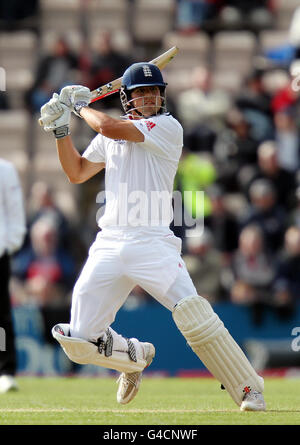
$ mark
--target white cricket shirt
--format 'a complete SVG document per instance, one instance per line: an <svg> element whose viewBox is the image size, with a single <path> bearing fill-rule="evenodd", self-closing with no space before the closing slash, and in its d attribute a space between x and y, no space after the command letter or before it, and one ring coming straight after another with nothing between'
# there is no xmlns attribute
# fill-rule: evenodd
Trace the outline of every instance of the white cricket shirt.
<svg viewBox="0 0 300 445"><path fill-rule="evenodd" d="M23 242L26 231L25 214L23 203L23 196L18 174L13 164L0 158L0 257L7 251L10 255L20 248Z"/></svg>
<svg viewBox="0 0 300 445"><path fill-rule="evenodd" d="M98 224L101 228L110 227L168 227L173 219L172 206L173 183L183 146L183 129L179 122L171 115L165 114L145 119L131 121L144 135L144 142L137 143L121 140L114 140L99 134L93 139L83 154L85 158L92 162L105 162L105 211L98 219ZM97 202L104 202L104 192L102 196L98 196Z"/></svg>

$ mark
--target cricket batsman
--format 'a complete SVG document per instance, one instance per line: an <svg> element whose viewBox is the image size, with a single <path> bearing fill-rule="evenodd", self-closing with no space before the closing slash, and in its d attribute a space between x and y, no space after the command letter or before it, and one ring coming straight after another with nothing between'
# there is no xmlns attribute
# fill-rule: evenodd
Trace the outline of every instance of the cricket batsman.
<svg viewBox="0 0 300 445"><path fill-rule="evenodd" d="M120 99L126 115L119 120L89 107L91 93L88 88L78 85L65 87L41 108L41 117L45 131L53 131L56 141L59 160L66 175L72 183L81 184L105 168L105 182L106 204L104 213L98 221L100 230L89 250L88 258L73 289L70 323L55 325L51 331L71 361L82 364L93 364L120 371L117 399L120 404L127 404L137 395L142 378L142 372L153 360L156 351L152 343L142 342L135 338L125 338L110 327L117 313L134 287L139 285L172 312L174 321L189 345L211 373L223 386L241 410L258 411L265 410L263 378L258 375L207 300L198 295L181 256L181 241L169 228L173 213L157 210L156 196L163 196L163 209L171 209L173 183L183 146L183 130L179 122L166 111L166 84L158 67L150 63L135 63L124 71L120 93ZM69 128L71 111L82 118L97 134L81 156L73 143ZM137 196L141 205L138 213L135 208Z"/></svg>

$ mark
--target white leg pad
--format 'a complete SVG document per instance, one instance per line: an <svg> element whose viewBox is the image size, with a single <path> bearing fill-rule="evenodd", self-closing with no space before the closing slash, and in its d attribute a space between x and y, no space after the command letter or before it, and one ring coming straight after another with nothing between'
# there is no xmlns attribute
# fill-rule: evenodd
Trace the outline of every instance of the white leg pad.
<svg viewBox="0 0 300 445"><path fill-rule="evenodd" d="M137 358L136 362L130 359L128 352L115 351L114 349L109 357L105 356L103 352L100 355L97 345L86 340L69 336L69 325L61 323L53 327L52 332L53 336L60 344L65 353L71 361L80 364L92 364L126 373L138 372L142 372L147 365L147 361ZM60 330L57 330L57 326L59 326Z"/></svg>
<svg viewBox="0 0 300 445"><path fill-rule="evenodd" d="M173 311L173 318L178 328L186 339L192 349L211 373L225 388L237 405L240 405L246 392L253 390L262 392L264 388L264 380L256 372L241 349L229 333L218 316L213 310L209 302L202 297L198 296L191 296L183 299L176 305Z"/></svg>

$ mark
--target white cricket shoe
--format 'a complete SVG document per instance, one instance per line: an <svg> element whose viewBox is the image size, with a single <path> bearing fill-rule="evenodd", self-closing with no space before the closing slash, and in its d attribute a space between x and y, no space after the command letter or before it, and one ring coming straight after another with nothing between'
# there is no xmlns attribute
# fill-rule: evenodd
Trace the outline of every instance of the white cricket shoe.
<svg viewBox="0 0 300 445"><path fill-rule="evenodd" d="M142 372L135 372L131 373L121 373L120 377L118 378L117 383L119 383L117 394L117 402L121 404L126 404L130 402L136 395L139 389L140 384L142 379ZM150 343L145 343L139 342L139 344L142 348L143 358L146 360L147 364L145 368L150 365L155 355L155 350L154 346Z"/></svg>
<svg viewBox="0 0 300 445"><path fill-rule="evenodd" d="M0 377L0 393L5 393L10 391L14 391L18 389L18 387L16 381L14 377L10 375L3 375L1 376Z"/></svg>
<svg viewBox="0 0 300 445"><path fill-rule="evenodd" d="M256 391L251 391L250 393L246 394L245 395L240 407L241 412L242 411L264 411L266 410L266 406L263 395L260 392Z"/></svg>

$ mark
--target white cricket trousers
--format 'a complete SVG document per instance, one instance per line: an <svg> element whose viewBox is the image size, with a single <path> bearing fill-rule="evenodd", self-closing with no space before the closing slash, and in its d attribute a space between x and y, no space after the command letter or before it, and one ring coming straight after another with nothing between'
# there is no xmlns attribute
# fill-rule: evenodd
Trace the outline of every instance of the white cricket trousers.
<svg viewBox="0 0 300 445"><path fill-rule="evenodd" d="M181 240L175 236L171 230L165 229L150 233L146 230L140 229L131 229L124 231L117 229L103 229L97 236L89 251L88 258L74 287L72 299L70 330L71 336L85 339L91 341L96 341L114 321L118 311L125 302L132 289L137 285L141 287L169 310L173 310L176 303L183 298L197 293L181 256Z"/></svg>

